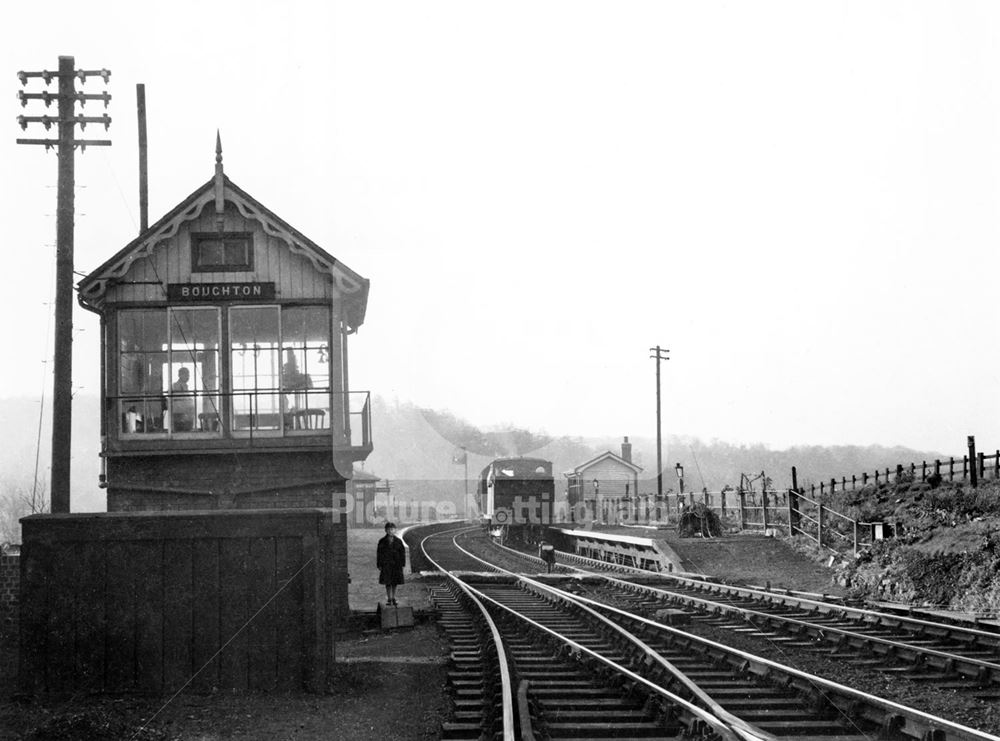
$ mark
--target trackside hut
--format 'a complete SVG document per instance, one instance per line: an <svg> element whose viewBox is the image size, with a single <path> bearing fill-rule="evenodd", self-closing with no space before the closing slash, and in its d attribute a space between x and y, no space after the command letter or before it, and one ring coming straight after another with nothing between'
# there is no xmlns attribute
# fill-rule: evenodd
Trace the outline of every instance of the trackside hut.
<svg viewBox="0 0 1000 741"><path fill-rule="evenodd" d="M109 511L339 506L355 461L364 460L371 451L369 393L349 390L348 339L364 322L369 283L231 181L223 172L220 146L214 176L78 284L80 304L100 316L102 333L102 452Z"/></svg>
<svg viewBox="0 0 1000 741"><path fill-rule="evenodd" d="M568 503L572 513L582 512L586 507L587 517L607 522L617 520L616 515L625 502L638 494L638 478L642 468L631 461L631 446L626 437L622 447L622 455L607 451L563 473L567 480Z"/></svg>

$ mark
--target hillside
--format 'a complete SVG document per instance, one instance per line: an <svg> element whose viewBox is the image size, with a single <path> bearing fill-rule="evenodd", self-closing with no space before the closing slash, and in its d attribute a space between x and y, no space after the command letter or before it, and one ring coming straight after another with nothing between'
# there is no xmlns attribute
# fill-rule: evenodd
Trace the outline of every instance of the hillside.
<svg viewBox="0 0 1000 741"><path fill-rule="evenodd" d="M458 509L463 499L465 466L451 462L460 445L468 448L469 489L473 491L478 473L494 456L512 454L534 455L551 460L558 475L607 450L619 453L622 435L628 434L633 445L633 460L644 469L640 489L655 492L655 437L637 436L630 429L601 438L555 437L510 426L491 430L480 429L451 414L374 396L372 425L375 450L361 468L391 482L396 501L450 501ZM683 464L687 489L715 489L739 483L740 473L759 474L763 469L778 487L789 486L791 466L798 466L800 485L909 461L931 460L939 454L896 447L868 446L802 446L776 451L762 445L712 441L669 435L664 439L664 490L676 488L674 465ZM30 487L34 470L39 413L37 400L0 398L0 500L15 487ZM74 511L101 511L105 508L104 492L96 486L100 472L98 399L94 396L81 394L74 398L72 480L73 486L72 507ZM52 422L47 409L43 416L39 455L41 478L47 479Z"/></svg>

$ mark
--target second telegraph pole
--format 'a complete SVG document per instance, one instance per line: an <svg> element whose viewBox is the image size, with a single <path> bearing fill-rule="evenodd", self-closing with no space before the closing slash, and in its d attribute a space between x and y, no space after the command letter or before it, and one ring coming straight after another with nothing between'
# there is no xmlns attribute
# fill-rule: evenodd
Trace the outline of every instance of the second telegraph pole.
<svg viewBox="0 0 1000 741"><path fill-rule="evenodd" d="M661 401L660 364L661 360L669 360L669 350L657 346L649 349L652 354L650 357L656 359L656 416L657 438L657 495L658 499L662 499L663 493L662 439L661 426Z"/></svg>

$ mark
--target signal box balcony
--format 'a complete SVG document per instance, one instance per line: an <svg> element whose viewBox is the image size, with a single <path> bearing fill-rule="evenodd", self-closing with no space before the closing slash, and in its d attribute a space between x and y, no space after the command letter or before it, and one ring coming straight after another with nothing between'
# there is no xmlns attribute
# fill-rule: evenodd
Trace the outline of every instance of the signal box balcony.
<svg viewBox="0 0 1000 741"><path fill-rule="evenodd" d="M251 391L221 393L209 391L177 391L156 395L132 395L107 398L106 453L114 456L192 453L217 453L232 450L272 451L287 450L331 450L351 460L364 460L372 451L370 391L339 392L303 390L293 392L258 388Z"/></svg>

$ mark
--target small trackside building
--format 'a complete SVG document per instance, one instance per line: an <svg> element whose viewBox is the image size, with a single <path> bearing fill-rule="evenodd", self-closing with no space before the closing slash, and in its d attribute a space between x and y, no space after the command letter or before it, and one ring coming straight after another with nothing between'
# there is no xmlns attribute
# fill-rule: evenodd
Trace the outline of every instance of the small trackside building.
<svg viewBox="0 0 1000 741"><path fill-rule="evenodd" d="M615 522L619 520L622 506L638 495L638 478L642 468L631 461L631 445L625 436L621 455L607 451L563 473L567 481L568 503L572 520L589 519L605 522Z"/></svg>
<svg viewBox="0 0 1000 741"><path fill-rule="evenodd" d="M329 507L341 506L355 462L364 460L372 450L369 393L349 389L348 338L364 323L369 283L231 181L224 173L218 144L215 176L78 283L79 304L100 316L102 351L102 456L108 511Z"/></svg>

